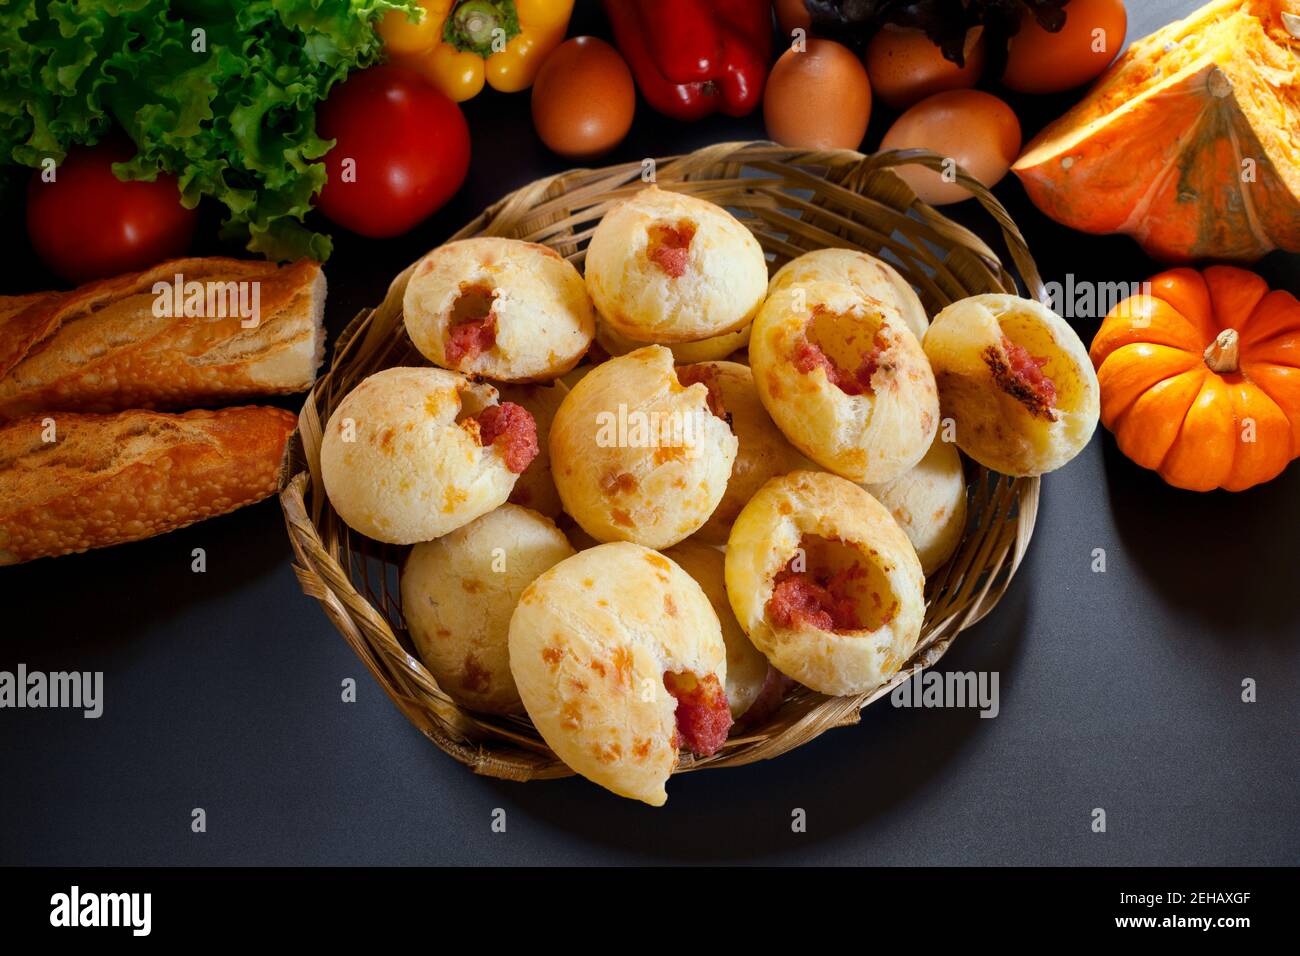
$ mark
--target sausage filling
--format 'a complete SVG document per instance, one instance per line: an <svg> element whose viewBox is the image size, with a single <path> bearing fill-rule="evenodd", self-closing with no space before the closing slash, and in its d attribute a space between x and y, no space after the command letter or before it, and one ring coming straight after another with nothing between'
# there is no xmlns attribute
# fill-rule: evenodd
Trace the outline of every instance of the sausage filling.
<svg viewBox="0 0 1300 956"><path fill-rule="evenodd" d="M1001 342L1006 361L991 347L986 350L985 357L998 386L1024 405L1032 414L1055 421L1054 409L1057 398L1056 383L1042 370L1049 360L1031 355L1027 349L1014 343L1004 335Z"/></svg>
<svg viewBox="0 0 1300 956"><path fill-rule="evenodd" d="M484 448L500 444L508 470L518 475L526 470L539 452L536 424L530 413L520 405L510 402L505 402L498 405L488 406L473 420L477 422L479 443Z"/></svg>
<svg viewBox="0 0 1300 956"><path fill-rule="evenodd" d="M799 340L792 357L793 364L800 373L807 374L820 367L824 370L829 381L847 395L856 396L873 393L872 378L882 366L882 357L889 344L881 328L874 335L870 349L863 354L854 370L850 371L840 365L826 353L820 345L805 336Z"/></svg>
<svg viewBox="0 0 1300 956"><path fill-rule="evenodd" d="M705 363L677 368L677 375L679 383L684 386L700 383L704 384L708 391L707 405L710 411L714 416L724 420L730 424L731 418L726 409L718 380L718 373L716 367Z"/></svg>
<svg viewBox="0 0 1300 956"><path fill-rule="evenodd" d="M665 687L677 702L675 713L676 727L673 743L674 747L684 746L698 756L710 756L718 751L726 741L732 719L725 691L715 674L710 674L701 678L689 672L666 672L663 678Z"/></svg>
<svg viewBox="0 0 1300 956"><path fill-rule="evenodd" d="M684 274L689 257L689 246L696 230L695 224L684 220L673 226L661 223L650 225L648 232L647 256L653 262L669 277L678 278Z"/></svg>
<svg viewBox="0 0 1300 956"><path fill-rule="evenodd" d="M496 295L490 288L482 285L462 285L460 294L452 305L448 338L445 348L446 358L451 365L458 365L464 361L471 360L494 347L497 327L496 315L491 311Z"/></svg>
<svg viewBox="0 0 1300 956"><path fill-rule="evenodd" d="M888 578L889 568L868 549L833 537L805 534L800 539L799 548L772 580L772 591L765 606L767 620L773 627L789 629L806 625L827 633L847 633L878 630L893 620L899 607Z"/></svg>
<svg viewBox="0 0 1300 956"><path fill-rule="evenodd" d="M848 591L851 583L866 576L865 570L858 564L833 572L826 569L797 571L793 568L798 558L793 558L776 576L772 593L766 605L767 616L778 627L789 629L805 624L822 631L841 633L862 630L854 596Z"/></svg>

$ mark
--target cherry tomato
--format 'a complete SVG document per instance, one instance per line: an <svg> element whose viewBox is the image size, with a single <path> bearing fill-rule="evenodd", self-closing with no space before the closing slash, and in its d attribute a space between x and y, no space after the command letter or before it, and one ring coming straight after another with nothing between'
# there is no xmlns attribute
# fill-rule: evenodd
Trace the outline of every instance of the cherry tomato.
<svg viewBox="0 0 1300 956"><path fill-rule="evenodd" d="M333 90L317 115L318 135L337 141L325 158L328 178L317 203L326 216L340 226L369 237L388 237L404 233L444 205L457 191L467 174L470 154L468 126L458 106L414 72L385 64L356 73Z"/></svg>
<svg viewBox="0 0 1300 956"><path fill-rule="evenodd" d="M152 182L119 180L112 171L111 164L132 159L137 149L126 139L111 139L92 147L74 147L54 171L54 180L46 182L38 169L29 182L26 217L29 237L38 256L56 274L76 283L142 269L187 251L192 237L198 212L182 207L176 178L162 173Z"/></svg>

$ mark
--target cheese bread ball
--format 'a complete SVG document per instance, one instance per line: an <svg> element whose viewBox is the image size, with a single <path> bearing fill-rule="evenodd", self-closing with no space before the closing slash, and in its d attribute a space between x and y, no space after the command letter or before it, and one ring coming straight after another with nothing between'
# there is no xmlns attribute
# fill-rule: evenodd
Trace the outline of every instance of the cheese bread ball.
<svg viewBox="0 0 1300 956"><path fill-rule="evenodd" d="M962 460L956 447L937 436L928 452L917 465L891 482L865 486L867 491L888 509L916 549L924 573L928 576L948 561L959 545L966 526L967 512L967 493Z"/></svg>
<svg viewBox="0 0 1300 956"><path fill-rule="evenodd" d="M566 396L552 423L549 442L553 477L565 510L593 537L602 541L627 540L655 548L668 547L700 529L723 497L737 451L737 441L726 421L711 412L707 387L702 384L683 385L679 380L668 348L649 346L594 367Z"/></svg>
<svg viewBox="0 0 1300 956"><path fill-rule="evenodd" d="M379 541L402 545L431 540L464 525L505 502L518 478L538 452L535 424L525 410L514 404L498 404L496 389L442 369L395 367L370 375L345 396L328 420L322 440L320 459L322 478L332 506L351 528Z"/></svg>
<svg viewBox="0 0 1300 956"><path fill-rule="evenodd" d="M602 319L616 332L641 343L670 343L696 341L738 331L752 319L765 295L768 280L766 258L756 238L728 212L713 203L684 194L661 190L650 185L607 213L594 230L585 259L586 286Z"/></svg>
<svg viewBox="0 0 1300 956"><path fill-rule="evenodd" d="M748 345L752 327L750 323L736 331L698 341L666 343L678 364L690 364L724 359ZM647 343L635 341L619 333L602 320L597 319L595 340L611 356L621 356L642 347Z"/></svg>
<svg viewBox="0 0 1300 956"><path fill-rule="evenodd" d="M861 487L829 473L800 471L772 479L755 496L738 517L728 543L725 561L726 589L737 619L752 641L780 671L818 692L833 695L861 694L879 686L897 672L914 650L924 618L923 573L913 546L886 509Z"/></svg>
<svg viewBox="0 0 1300 956"><path fill-rule="evenodd" d="M691 540L677 544L663 553L670 558L700 585L718 617L726 650L726 675L725 690L730 711L734 719L740 719L759 698L767 682L770 665L762 653L754 646L736 620L729 603L725 587L724 554L720 549Z"/></svg>
<svg viewBox="0 0 1300 956"><path fill-rule="evenodd" d="M848 286L861 296L876 300L884 311L892 311L895 318L901 319L919 340L925 335L929 322L925 309L913 288L890 264L867 253L843 248L826 248L803 254L782 266L773 277L769 285L769 295L783 288L799 285L806 286L818 281L832 281Z"/></svg>
<svg viewBox="0 0 1300 956"><path fill-rule="evenodd" d="M709 390L711 408L728 422L738 441L737 455L723 497L707 521L692 538L718 546L725 544L733 522L744 506L769 478L794 470L814 468L813 464L790 444L774 423L759 399L750 367L733 362L712 362L678 367L678 381L704 384Z"/></svg>
<svg viewBox="0 0 1300 956"><path fill-rule="evenodd" d="M768 298L755 322L748 356L761 400L773 419L793 445L819 465L852 481L877 483L891 480L915 465L927 451L938 427L939 407L933 373L919 343L906 324L848 286L830 281L784 287Z"/></svg>
<svg viewBox="0 0 1300 956"><path fill-rule="evenodd" d="M529 412L536 424L539 449L538 455L519 477L509 497L510 502L533 509L553 519L561 515L562 507L552 477L548 441L551 424L559 407L569 390L562 381L557 380L549 386L537 384L506 384L498 387L500 402L514 402Z"/></svg>
<svg viewBox="0 0 1300 956"><path fill-rule="evenodd" d="M571 769L613 792L657 806L666 802L665 782L677 764L679 746L704 756L716 752L724 743L732 721L725 694L727 657L718 618L700 586L671 560L640 545L620 541L585 550L545 571L524 591L509 624L509 665L528 715L547 744Z"/></svg>
<svg viewBox="0 0 1300 956"><path fill-rule="evenodd" d="M954 419L956 440L962 451L987 468L1012 476L1037 476L1062 467L1084 448L1096 428L1100 410L1098 381L1084 345L1070 326L1047 307L1035 301L1004 294L987 294L959 300L937 314L923 344L934 370L943 416Z"/></svg>
<svg viewBox="0 0 1300 956"><path fill-rule="evenodd" d="M481 237L450 242L428 253L415 265L403 295L404 322L413 344L429 361L449 369L506 382L542 381L556 378L575 366L593 340L595 315L582 278L574 266L549 247L500 237Z"/></svg>
<svg viewBox="0 0 1300 956"><path fill-rule="evenodd" d="M456 702L471 710L499 714L520 714L524 711L509 667L508 634L510 618L522 592L537 576L575 552L551 520L527 508L507 504L434 541L415 545L405 562L400 580L403 615L418 653L441 689Z"/></svg>

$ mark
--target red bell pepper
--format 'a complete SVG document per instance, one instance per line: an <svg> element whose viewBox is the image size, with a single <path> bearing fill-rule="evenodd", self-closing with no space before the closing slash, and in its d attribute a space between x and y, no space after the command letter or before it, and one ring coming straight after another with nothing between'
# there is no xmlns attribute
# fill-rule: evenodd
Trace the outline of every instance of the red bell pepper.
<svg viewBox="0 0 1300 956"><path fill-rule="evenodd" d="M653 109L679 120L697 120L716 111L732 116L744 116L760 104L772 50L771 0L603 0L616 43L629 65L644 98Z"/></svg>

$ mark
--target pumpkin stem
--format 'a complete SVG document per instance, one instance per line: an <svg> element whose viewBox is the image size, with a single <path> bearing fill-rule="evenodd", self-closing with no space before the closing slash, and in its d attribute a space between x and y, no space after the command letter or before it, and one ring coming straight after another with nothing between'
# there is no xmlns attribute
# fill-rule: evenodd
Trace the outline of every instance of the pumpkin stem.
<svg viewBox="0 0 1300 956"><path fill-rule="evenodd" d="M1228 374L1237 372L1239 367L1239 333L1234 329L1230 328L1224 330L1217 335L1215 339L1205 350L1203 355L1206 365L1213 371L1220 374Z"/></svg>

